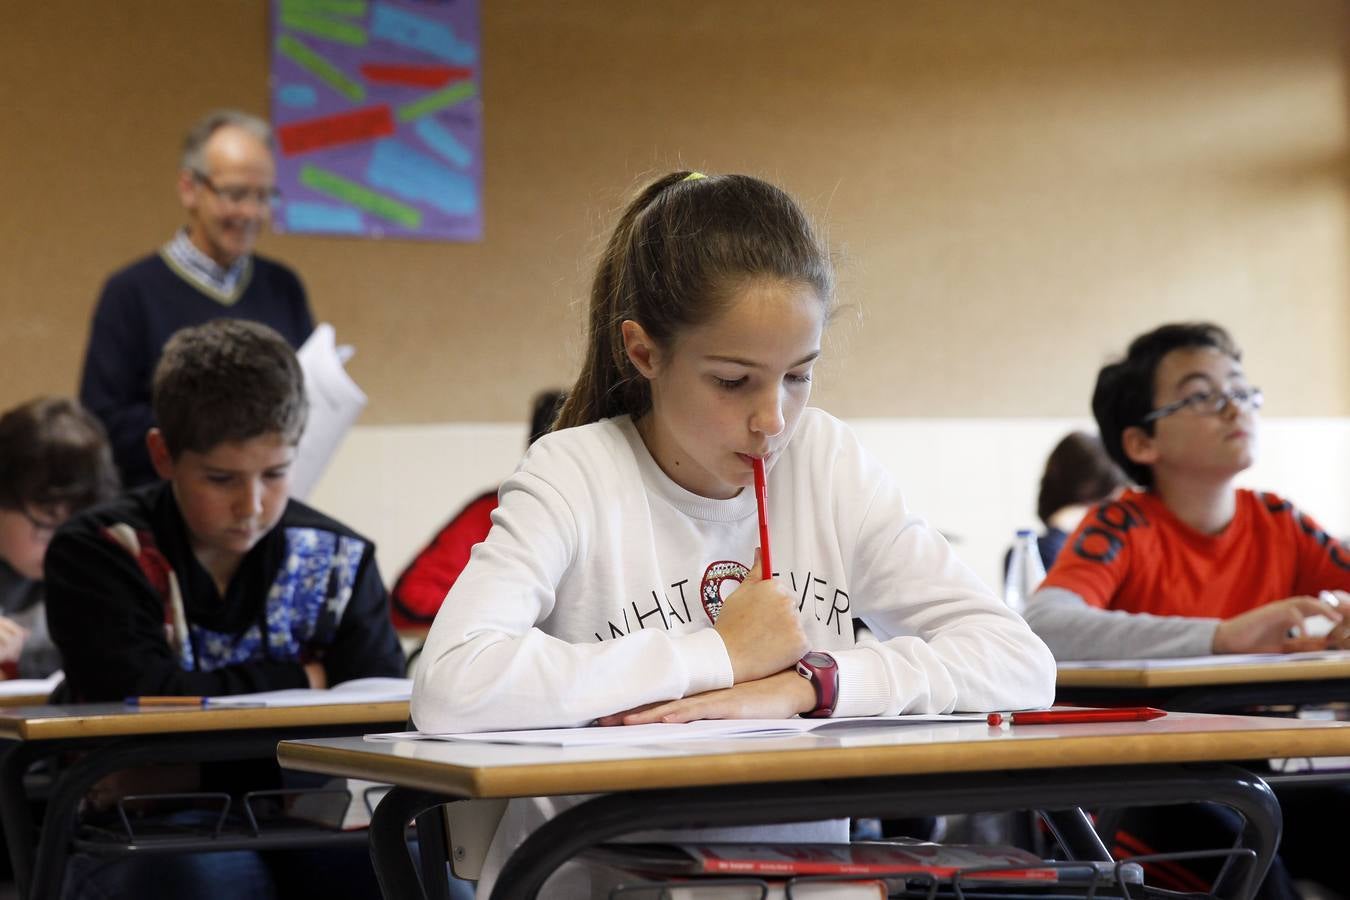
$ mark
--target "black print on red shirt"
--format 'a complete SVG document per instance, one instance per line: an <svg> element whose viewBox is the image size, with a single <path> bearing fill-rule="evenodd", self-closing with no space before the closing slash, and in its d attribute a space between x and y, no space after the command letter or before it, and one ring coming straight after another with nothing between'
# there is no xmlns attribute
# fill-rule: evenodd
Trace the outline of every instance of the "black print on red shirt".
<svg viewBox="0 0 1350 900"><path fill-rule="evenodd" d="M1273 514L1288 513L1294 517L1296 523L1302 532L1327 551L1330 560L1339 568L1350 571L1350 552L1344 544L1332 537L1313 520L1300 511L1295 510L1291 502L1263 492L1260 496L1267 510Z"/></svg>
<svg viewBox="0 0 1350 900"><path fill-rule="evenodd" d="M1110 501L1099 506L1095 512L1094 522L1083 529L1074 544L1074 552L1080 557L1105 564L1112 562L1123 548L1125 535L1134 527L1149 527L1150 523L1146 515L1131 501Z"/></svg>
<svg viewBox="0 0 1350 900"><path fill-rule="evenodd" d="M1285 511L1292 510L1292 504L1288 501L1266 492L1261 492L1260 497L1268 511L1273 514L1277 514Z"/></svg>
<svg viewBox="0 0 1350 900"><path fill-rule="evenodd" d="M1295 513L1296 521L1301 530L1320 546L1326 550L1331 561L1338 567L1344 570L1350 571L1350 553L1340 541L1333 538L1323 529L1300 511ZM1288 508L1292 509L1291 504Z"/></svg>

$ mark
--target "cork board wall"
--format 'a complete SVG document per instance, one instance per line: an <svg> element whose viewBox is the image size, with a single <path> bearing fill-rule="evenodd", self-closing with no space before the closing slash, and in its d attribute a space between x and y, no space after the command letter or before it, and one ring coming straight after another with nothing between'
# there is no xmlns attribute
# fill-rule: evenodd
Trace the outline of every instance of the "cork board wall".
<svg viewBox="0 0 1350 900"><path fill-rule="evenodd" d="M818 403L845 417L1082 416L1094 371L1134 333L1171 318L1213 317L1234 329L1273 415L1350 416L1350 312L1347 308L1346 99L1348 5L1330 0L1142 0L1127 4L1073 0L784 3L767 0L688 0L682 4L482 0L486 239L467 245L269 235L260 248L301 272L317 315L359 350L350 368L372 399L363 422L517 421L534 389L572 378L591 256L615 210L643 177L677 166L761 174L795 193L824 227L839 258L842 305L818 379ZM260 0L117 0L0 4L0 159L0 253L1 355L8 370L0 402L75 390L92 303L106 274L162 243L181 220L172 184L181 132L206 109L226 105L267 112L266 5Z"/></svg>

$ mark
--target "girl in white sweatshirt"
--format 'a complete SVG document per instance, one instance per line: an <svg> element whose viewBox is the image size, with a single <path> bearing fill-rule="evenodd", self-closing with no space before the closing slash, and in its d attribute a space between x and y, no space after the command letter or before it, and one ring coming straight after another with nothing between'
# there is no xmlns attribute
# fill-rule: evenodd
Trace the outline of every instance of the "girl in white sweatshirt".
<svg viewBox="0 0 1350 900"><path fill-rule="evenodd" d="M846 425L806 404L833 298L833 274L827 253L800 209L783 191L749 176L675 172L649 185L628 207L603 253L591 295L589 346L583 368L552 433L536 442L501 492L491 531L447 597L427 638L413 696L412 717L424 732L459 732L741 717L859 716L994 710L1049 705L1054 695L1054 661L1045 647L955 556L940 534L907 508L889 474L866 453ZM577 798L539 798L512 802L489 854L479 896L486 896L499 865L530 831ZM846 841L845 822L701 832L706 839ZM760 572L752 461L759 456L768 471L772 573ZM552 896L587 896L587 872L575 870L551 881ZM872 636L855 643L854 617L865 621Z"/></svg>

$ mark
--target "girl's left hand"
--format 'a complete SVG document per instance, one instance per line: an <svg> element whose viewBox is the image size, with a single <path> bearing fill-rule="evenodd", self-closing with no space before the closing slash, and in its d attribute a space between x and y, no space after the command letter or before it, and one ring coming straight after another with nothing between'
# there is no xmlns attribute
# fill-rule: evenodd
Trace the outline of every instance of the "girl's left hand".
<svg viewBox="0 0 1350 900"><path fill-rule="evenodd" d="M711 691L675 700L646 705L600 718L596 723L603 726L644 724L659 722L680 723L706 719L760 718L789 718L814 708L816 702L814 689L809 681L792 669L758 680L742 682L729 688Z"/></svg>

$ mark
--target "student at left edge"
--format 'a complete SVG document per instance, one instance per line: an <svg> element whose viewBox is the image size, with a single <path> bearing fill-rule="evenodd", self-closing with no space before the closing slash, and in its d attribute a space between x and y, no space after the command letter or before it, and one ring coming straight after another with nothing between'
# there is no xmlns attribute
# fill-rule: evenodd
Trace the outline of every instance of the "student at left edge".
<svg viewBox="0 0 1350 900"><path fill-rule="evenodd" d="M222 695L288 688L321 688L358 677L403 675L403 655L389 620L386 594L370 540L288 496L290 470L307 412L300 369L291 348L276 332L258 323L222 319L179 331L166 346L154 380L154 413L159 426L148 431L147 446L161 481L72 519L53 539L47 556L48 614L52 635L64 655L69 692L78 701L120 700L131 695Z"/></svg>

